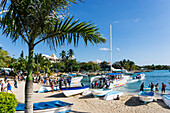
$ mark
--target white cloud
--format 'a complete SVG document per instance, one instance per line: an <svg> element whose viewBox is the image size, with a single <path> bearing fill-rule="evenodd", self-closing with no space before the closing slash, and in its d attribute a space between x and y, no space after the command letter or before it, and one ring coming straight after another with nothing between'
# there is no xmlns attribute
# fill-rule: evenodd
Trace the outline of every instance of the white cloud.
<svg viewBox="0 0 170 113"><path fill-rule="evenodd" d="M108 48L101 48L98 50L108 51L110 49Z"/></svg>
<svg viewBox="0 0 170 113"><path fill-rule="evenodd" d="M1 44L0 44L1 47L3 45Z"/></svg>
<svg viewBox="0 0 170 113"><path fill-rule="evenodd" d="M135 23L139 22L140 19L138 18L134 20Z"/></svg>
<svg viewBox="0 0 170 113"><path fill-rule="evenodd" d="M97 61L98 63L103 61L99 59L96 59L96 63Z"/></svg>
<svg viewBox="0 0 170 113"><path fill-rule="evenodd" d="M117 51L120 51L120 48L116 48Z"/></svg>
<svg viewBox="0 0 170 113"><path fill-rule="evenodd" d="M119 23L119 21L115 21L113 22L114 24Z"/></svg>

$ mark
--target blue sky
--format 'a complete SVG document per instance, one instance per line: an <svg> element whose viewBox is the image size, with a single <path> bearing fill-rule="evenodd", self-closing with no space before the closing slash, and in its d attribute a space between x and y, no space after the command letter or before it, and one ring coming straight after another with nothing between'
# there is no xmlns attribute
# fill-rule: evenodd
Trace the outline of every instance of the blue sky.
<svg viewBox="0 0 170 113"><path fill-rule="evenodd" d="M73 45L67 45L58 47L56 52L50 50L47 46L42 43L35 48L35 53L41 53L50 55L54 53L59 57L59 53L63 50L68 51L70 48L74 50L75 54L75 58L79 61L86 61L84 62L91 61L110 61L110 52L106 51L98 50L101 48L109 48L110 39L109 34L109 25L112 24L113 30L113 62L122 60L123 59L129 59L133 61L138 65L157 64L165 64L170 65L170 43L169 45L170 39L170 0L85 0L85 3L79 3L76 5L72 5L72 8L68 11L70 15L74 15L74 19L78 19L81 21L90 21L100 27L100 32L107 40L106 44L93 45L89 44L86 47L82 40L80 40L79 45L76 49ZM23 49L25 55L29 54L28 53L28 48L26 44L22 44L22 42L18 41L14 43L7 37L1 35L3 31L0 31L0 43L4 49L8 51L12 57L14 54L17 59Z"/></svg>

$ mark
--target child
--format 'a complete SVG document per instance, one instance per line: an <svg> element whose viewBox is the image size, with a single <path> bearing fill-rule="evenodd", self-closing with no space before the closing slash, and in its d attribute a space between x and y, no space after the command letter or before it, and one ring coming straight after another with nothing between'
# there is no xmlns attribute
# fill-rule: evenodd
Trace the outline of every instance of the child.
<svg viewBox="0 0 170 113"><path fill-rule="evenodd" d="M8 83L7 86L7 92L8 94L8 90L12 92L13 94L13 91L11 89L11 85L8 79L7 82Z"/></svg>
<svg viewBox="0 0 170 113"><path fill-rule="evenodd" d="M50 85L51 89L52 87L52 94L54 91L54 86L51 80Z"/></svg>

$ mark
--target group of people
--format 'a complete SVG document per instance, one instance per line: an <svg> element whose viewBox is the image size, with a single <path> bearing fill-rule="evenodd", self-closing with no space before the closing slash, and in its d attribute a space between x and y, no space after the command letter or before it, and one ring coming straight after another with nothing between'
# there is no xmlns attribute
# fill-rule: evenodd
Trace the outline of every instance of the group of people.
<svg viewBox="0 0 170 113"><path fill-rule="evenodd" d="M0 80L1 92L8 92L9 91L13 93L10 81L6 79L2 80ZM7 90L6 91L6 89L7 89Z"/></svg>
<svg viewBox="0 0 170 113"><path fill-rule="evenodd" d="M98 80L91 83L92 88L108 88L110 85L110 79L106 78L102 78Z"/></svg>
<svg viewBox="0 0 170 113"><path fill-rule="evenodd" d="M155 86L152 82L149 84L149 88L150 86L152 93L154 91L154 87L155 87L155 91L159 91L159 84L158 82ZM165 90L166 86L162 81L162 87L161 92L164 93L165 93ZM144 91L144 82L143 82L140 87L140 91Z"/></svg>
<svg viewBox="0 0 170 113"><path fill-rule="evenodd" d="M68 78L63 77L57 78L52 79L47 77L44 77L43 83L47 85L50 85L51 89L52 87L52 91L53 93L54 85L59 85L59 89L61 90L62 86L69 87L70 87L71 83L71 77L66 77Z"/></svg>

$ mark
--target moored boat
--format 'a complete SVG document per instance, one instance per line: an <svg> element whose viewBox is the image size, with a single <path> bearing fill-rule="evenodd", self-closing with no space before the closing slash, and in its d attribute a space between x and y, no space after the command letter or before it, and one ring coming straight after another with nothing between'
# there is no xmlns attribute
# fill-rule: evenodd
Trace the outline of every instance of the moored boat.
<svg viewBox="0 0 170 113"><path fill-rule="evenodd" d="M70 96L82 93L90 88L88 87L90 86L81 86L77 87L71 87L61 88L61 89L65 96Z"/></svg>
<svg viewBox="0 0 170 113"><path fill-rule="evenodd" d="M110 88L111 89L115 87L119 87L125 85L127 83L127 79L124 78L124 74L120 73L107 73L106 75L109 77L110 81L109 89Z"/></svg>
<svg viewBox="0 0 170 113"><path fill-rule="evenodd" d="M38 92L39 93L49 92L52 91L52 88L48 85L45 85L41 86L41 87ZM59 86L54 86L53 91L54 89L54 91L59 90Z"/></svg>
<svg viewBox="0 0 170 113"><path fill-rule="evenodd" d="M42 102L38 103L34 103L33 106L33 113L66 113L71 111L71 108L73 104L64 102L62 101L57 100L57 101ZM15 113L24 113L24 111L25 107L24 109L25 104L23 103L19 103L21 104L18 104L16 108L15 107L16 111Z"/></svg>
<svg viewBox="0 0 170 113"><path fill-rule="evenodd" d="M154 98L154 92L148 92L142 91L138 94L139 96L139 100L143 101L144 103L148 102L152 102Z"/></svg>
<svg viewBox="0 0 170 113"><path fill-rule="evenodd" d="M163 94L162 99L167 106L170 107L170 95L164 95Z"/></svg>
<svg viewBox="0 0 170 113"><path fill-rule="evenodd" d="M144 80L145 78L145 74L143 73L137 73L137 76L134 78L140 80Z"/></svg>
<svg viewBox="0 0 170 113"><path fill-rule="evenodd" d="M113 91L109 92L105 95L104 100L111 100L116 99L118 96L120 96L118 97L123 96L123 92L119 91Z"/></svg>
<svg viewBox="0 0 170 113"><path fill-rule="evenodd" d="M81 77L73 77L71 80L71 84L76 84L80 83L83 78L83 76L79 76Z"/></svg>
<svg viewBox="0 0 170 113"><path fill-rule="evenodd" d="M105 96L108 92L112 91L109 89L95 89L97 90L93 90L92 93L94 97Z"/></svg>

